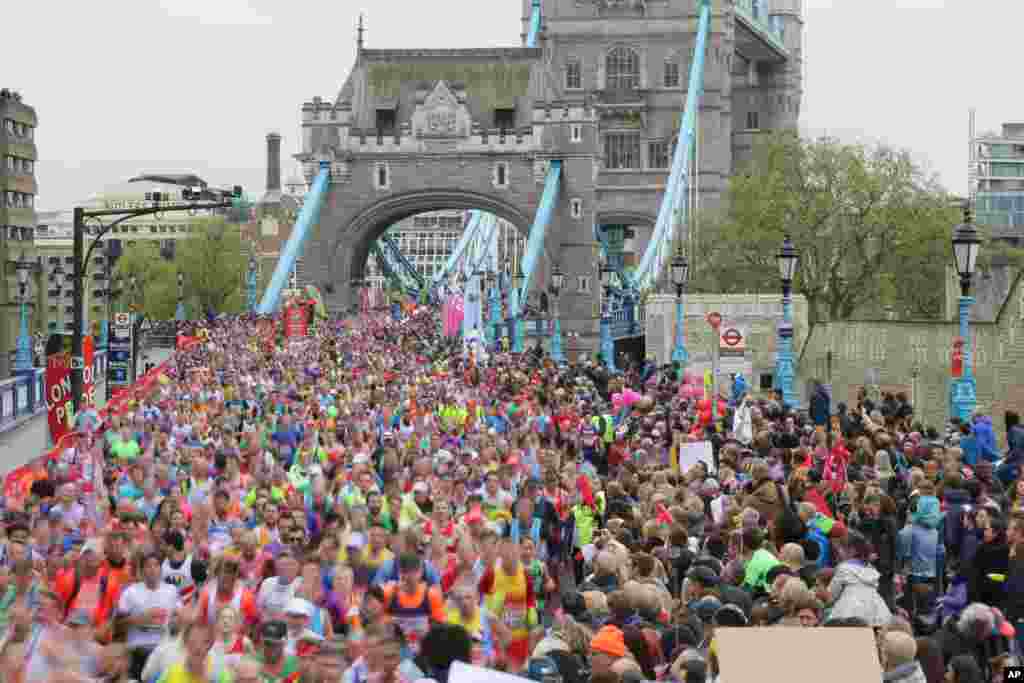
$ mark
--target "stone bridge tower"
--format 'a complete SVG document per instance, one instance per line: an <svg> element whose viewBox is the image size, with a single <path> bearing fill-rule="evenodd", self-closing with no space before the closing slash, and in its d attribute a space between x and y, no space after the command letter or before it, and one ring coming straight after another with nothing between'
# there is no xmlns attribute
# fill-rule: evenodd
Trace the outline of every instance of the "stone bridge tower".
<svg viewBox="0 0 1024 683"><path fill-rule="evenodd" d="M331 309L351 305L351 281L361 278L370 246L390 225L410 215L436 209L480 209L504 217L528 235L539 201L549 160L562 160L561 190L532 287L547 287L551 265L557 261L567 276L560 307L564 330L577 332L582 349L597 348L600 293L595 228L609 224L633 226L633 250L642 255L656 220L685 96L697 26L697 0L544 0L543 29L539 47L431 50L359 48L351 71L335 99L314 98L302 106L303 150L298 156L310 180L322 160L331 162L331 185L315 234L309 235L303 255L305 276L321 287ZM713 12L698 130L699 206L709 209L720 203L729 176L762 130L796 126L800 100L801 0L717 0L713 0ZM522 0L524 29L532 2Z"/></svg>

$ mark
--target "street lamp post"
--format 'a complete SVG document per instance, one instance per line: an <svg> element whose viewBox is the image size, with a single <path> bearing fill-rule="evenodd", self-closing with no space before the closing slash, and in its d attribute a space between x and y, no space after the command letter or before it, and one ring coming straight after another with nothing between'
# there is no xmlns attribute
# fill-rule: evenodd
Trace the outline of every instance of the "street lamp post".
<svg viewBox="0 0 1024 683"><path fill-rule="evenodd" d="M251 314L256 311L257 288L257 262L255 253L251 253L249 259L247 277L247 284L248 310Z"/></svg>
<svg viewBox="0 0 1024 683"><path fill-rule="evenodd" d="M550 356L555 363L562 364L566 361L562 348L562 337L560 325L559 297L564 285L564 273L556 262L552 270L549 290L551 294L551 307L552 327L550 349Z"/></svg>
<svg viewBox="0 0 1024 683"><path fill-rule="evenodd" d="M519 328L519 306L520 290L525 279L520 266L518 264L516 270L512 278L512 286L509 297L509 317L508 324L512 353L520 353L523 351L522 332Z"/></svg>
<svg viewBox="0 0 1024 683"><path fill-rule="evenodd" d="M782 287L782 319L778 328L778 345L776 355L776 387L782 394L784 404L793 407L799 405L794 386L792 304L791 292L799 261L799 253L787 234L780 250L776 256Z"/></svg>
<svg viewBox="0 0 1024 683"><path fill-rule="evenodd" d="M679 365L679 372L682 373L688 360L688 355L685 345L685 316L683 295L689 272L689 265L680 245L671 263L671 277L676 289L676 316L675 343L671 360Z"/></svg>
<svg viewBox="0 0 1024 683"><path fill-rule="evenodd" d="M184 274L180 270L177 274L177 299L175 317L177 322L183 322L186 318L186 311L184 301Z"/></svg>
<svg viewBox="0 0 1024 683"><path fill-rule="evenodd" d="M600 283L604 290L604 298L601 309L600 332L601 355L607 368L611 373L616 371L614 356L614 345L611 331L612 319L611 301L612 297L611 284L612 276L615 271L609 263L605 262L600 267Z"/></svg>
<svg viewBox="0 0 1024 683"><path fill-rule="evenodd" d="M974 301L970 294L970 286L980 248L981 241L973 222L971 207L969 203L964 208L963 222L954 229L952 240L955 266L960 280L961 292L958 303L959 323L959 337L954 344L962 355L962 370L954 366L952 380L950 386L950 415L964 422L969 421L976 406L976 381L973 375L969 323L970 308Z"/></svg>
<svg viewBox="0 0 1024 683"><path fill-rule="evenodd" d="M29 276L34 264L23 254L16 264L19 301L19 331L17 339L14 370L16 374L26 374L33 371L33 345L29 332L28 293L28 284Z"/></svg>
<svg viewBox="0 0 1024 683"><path fill-rule="evenodd" d="M487 331L487 340L489 345L493 344L496 349L500 347L500 328L501 324L500 315L500 304L499 281L496 273L492 270L488 270L486 274L486 282L488 291L489 311L489 323L486 327Z"/></svg>

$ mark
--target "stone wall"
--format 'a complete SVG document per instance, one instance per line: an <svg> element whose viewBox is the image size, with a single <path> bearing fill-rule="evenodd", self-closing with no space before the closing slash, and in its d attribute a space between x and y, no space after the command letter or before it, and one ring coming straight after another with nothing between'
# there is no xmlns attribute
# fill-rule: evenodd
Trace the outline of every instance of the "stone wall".
<svg viewBox="0 0 1024 683"><path fill-rule="evenodd" d="M806 384L815 379L832 382L834 402L843 401L852 404L860 386L875 385L877 391L906 391L915 406L915 412L928 425L940 428L949 416L949 391L952 345L957 333L956 323L943 321L847 321L814 326L798 356L798 375L806 395ZM974 323L971 328L972 359L977 383L978 409L994 416L997 429L1001 431L1003 412L1008 409L1024 410L1024 284L1018 274L994 321Z"/></svg>

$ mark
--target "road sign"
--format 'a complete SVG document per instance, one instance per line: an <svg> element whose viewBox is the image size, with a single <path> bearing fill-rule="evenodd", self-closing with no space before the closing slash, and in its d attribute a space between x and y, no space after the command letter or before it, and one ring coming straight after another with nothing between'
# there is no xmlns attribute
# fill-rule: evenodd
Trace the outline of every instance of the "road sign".
<svg viewBox="0 0 1024 683"><path fill-rule="evenodd" d="M722 341L727 347L732 348L738 347L743 340L742 334L736 328L729 328L722 333L721 338Z"/></svg>
<svg viewBox="0 0 1024 683"><path fill-rule="evenodd" d="M721 314L717 312L711 312L707 314L706 319L708 323L712 328L717 330L721 324L722 318Z"/></svg>
<svg viewBox="0 0 1024 683"><path fill-rule="evenodd" d="M116 313L114 318L114 322L115 326L122 327L129 327L131 318L129 313Z"/></svg>

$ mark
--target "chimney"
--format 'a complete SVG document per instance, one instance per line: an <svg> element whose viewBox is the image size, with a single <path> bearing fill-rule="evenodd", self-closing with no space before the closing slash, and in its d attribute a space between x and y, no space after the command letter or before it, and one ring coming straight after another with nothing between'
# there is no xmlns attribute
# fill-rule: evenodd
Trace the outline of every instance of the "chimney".
<svg viewBox="0 0 1024 683"><path fill-rule="evenodd" d="M267 166L266 189L267 193L274 192L279 192L281 189L281 136L277 133L272 133L267 134Z"/></svg>

